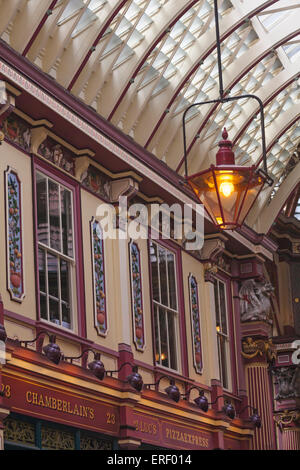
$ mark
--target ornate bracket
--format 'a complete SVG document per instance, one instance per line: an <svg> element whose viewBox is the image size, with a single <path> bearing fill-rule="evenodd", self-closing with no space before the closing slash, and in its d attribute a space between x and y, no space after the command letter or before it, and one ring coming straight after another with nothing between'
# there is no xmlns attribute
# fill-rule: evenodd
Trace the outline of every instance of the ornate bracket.
<svg viewBox="0 0 300 470"><path fill-rule="evenodd" d="M286 427L296 424L300 422L300 411L298 410L287 410L287 409L275 415L273 418L276 424L279 428L282 433L283 428Z"/></svg>
<svg viewBox="0 0 300 470"><path fill-rule="evenodd" d="M268 363L272 364L276 360L277 354L276 350L272 342L272 339L266 340L258 339L256 340L251 337L246 337L242 342L242 349L241 353L244 358L248 359L252 359L257 356L265 357Z"/></svg>

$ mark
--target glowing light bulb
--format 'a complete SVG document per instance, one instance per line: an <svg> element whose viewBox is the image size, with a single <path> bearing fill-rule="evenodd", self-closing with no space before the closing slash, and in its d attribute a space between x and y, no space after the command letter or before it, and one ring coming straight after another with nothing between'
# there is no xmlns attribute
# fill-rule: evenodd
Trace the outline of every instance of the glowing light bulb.
<svg viewBox="0 0 300 470"><path fill-rule="evenodd" d="M229 182L222 182L219 189L222 194L226 197L232 196L231 195L234 191L234 187L233 183Z"/></svg>
<svg viewBox="0 0 300 470"><path fill-rule="evenodd" d="M216 217L216 222L217 220L218 225L223 225L223 221L222 217Z"/></svg>

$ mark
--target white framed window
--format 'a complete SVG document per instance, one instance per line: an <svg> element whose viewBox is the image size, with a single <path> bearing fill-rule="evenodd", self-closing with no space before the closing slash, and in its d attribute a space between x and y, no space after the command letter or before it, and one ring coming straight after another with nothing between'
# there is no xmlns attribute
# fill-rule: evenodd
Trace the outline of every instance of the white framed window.
<svg viewBox="0 0 300 470"><path fill-rule="evenodd" d="M217 338L218 354L220 377L223 388L228 390L231 389L231 381L230 358L230 338L228 320L228 305L226 291L226 283L216 278L214 286L216 317L216 328Z"/></svg>
<svg viewBox="0 0 300 470"><path fill-rule="evenodd" d="M179 316L176 271L176 262L175 253L167 249L154 241L150 241L150 259L152 278L152 296L154 317L155 353L155 358L156 364L173 370L179 370L179 352L178 329Z"/></svg>
<svg viewBox="0 0 300 470"><path fill-rule="evenodd" d="M72 287L75 276L74 272L75 266L74 238L73 227L73 191L37 170L36 175L36 215L38 254L39 288L40 318L68 329L73 329L72 306Z"/></svg>

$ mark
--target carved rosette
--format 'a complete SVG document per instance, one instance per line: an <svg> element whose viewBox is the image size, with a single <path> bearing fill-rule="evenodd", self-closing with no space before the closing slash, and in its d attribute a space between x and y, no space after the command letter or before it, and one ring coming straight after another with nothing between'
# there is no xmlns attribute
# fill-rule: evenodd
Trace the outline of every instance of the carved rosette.
<svg viewBox="0 0 300 470"><path fill-rule="evenodd" d="M25 295L23 264L22 222L21 193L21 183L16 172L9 167L5 173L6 208L6 219L7 225L6 229L7 245L7 288L11 295L11 299L21 303Z"/></svg>
<svg viewBox="0 0 300 470"><path fill-rule="evenodd" d="M202 357L201 338L200 315L199 301L198 294L198 287L196 279L191 273L189 279L189 286L190 304L191 324L192 332L193 348L193 352L194 366L197 373L202 373L203 363Z"/></svg>
<svg viewBox="0 0 300 470"><path fill-rule="evenodd" d="M95 326L99 335L106 336L108 327L107 324L106 299L105 276L104 255L103 236L101 227L98 221L93 217L91 223L92 254L93 278L94 300L94 304Z"/></svg>
<svg viewBox="0 0 300 470"><path fill-rule="evenodd" d="M138 351L144 351L145 345L145 335L144 326L143 305L142 288L141 271L141 265L140 252L137 244L131 241L129 244L130 266L131 289L132 295L132 307L133 329L133 339L135 346Z"/></svg>

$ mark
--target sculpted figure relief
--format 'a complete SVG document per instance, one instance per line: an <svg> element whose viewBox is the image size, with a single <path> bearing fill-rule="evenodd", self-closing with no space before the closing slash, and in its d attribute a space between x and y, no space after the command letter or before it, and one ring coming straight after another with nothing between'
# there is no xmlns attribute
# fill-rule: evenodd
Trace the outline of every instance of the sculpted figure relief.
<svg viewBox="0 0 300 470"><path fill-rule="evenodd" d="M300 398L300 380L299 374L300 370L299 365L297 368L291 367L284 367L273 369L272 373L275 377L275 385L278 385L277 394L275 399L280 401L284 399L293 398Z"/></svg>
<svg viewBox="0 0 300 470"><path fill-rule="evenodd" d="M239 292L241 312L241 322L259 320L270 321L271 309L271 303L270 298L274 289L270 283L263 281L256 282L254 279L249 279L243 282Z"/></svg>

